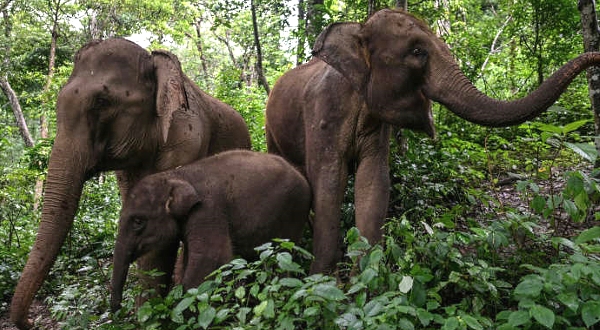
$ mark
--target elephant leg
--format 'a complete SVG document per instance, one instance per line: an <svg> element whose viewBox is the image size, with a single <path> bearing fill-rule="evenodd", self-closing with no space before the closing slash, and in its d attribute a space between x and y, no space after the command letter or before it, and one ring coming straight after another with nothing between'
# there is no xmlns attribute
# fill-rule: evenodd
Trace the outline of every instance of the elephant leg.
<svg viewBox="0 0 600 330"><path fill-rule="evenodd" d="M382 238L382 228L387 212L390 186L389 171L387 156L387 151L384 147L385 153L379 152L375 155L366 157L360 160L355 177L355 218L356 226L360 231L361 235L368 239L369 243L373 245L379 243Z"/></svg>
<svg viewBox="0 0 600 330"><path fill-rule="evenodd" d="M138 266L141 271L138 276L144 289L150 289L160 296L165 296L170 288L171 280L173 273L177 256L177 251L179 247L179 241L164 249L153 251L139 258L137 262ZM145 296L141 296L136 298L136 304L139 308L149 297ZM144 273L154 270L158 271L160 275L156 276L152 276Z"/></svg>
<svg viewBox="0 0 600 330"><path fill-rule="evenodd" d="M185 290L196 287L212 272L224 264L233 259L233 250L232 243L226 228L205 228L201 231L197 231L202 237L195 237L187 242L184 254L184 272L182 282Z"/></svg>
<svg viewBox="0 0 600 330"><path fill-rule="evenodd" d="M317 173L313 174L309 172L309 182L311 182L313 191L313 208L314 212L313 225L313 253L315 258L311 265L310 273L313 274L333 271L341 257L341 250L339 244L341 213L341 208L348 175L346 166L341 162L334 162L319 166Z"/></svg>

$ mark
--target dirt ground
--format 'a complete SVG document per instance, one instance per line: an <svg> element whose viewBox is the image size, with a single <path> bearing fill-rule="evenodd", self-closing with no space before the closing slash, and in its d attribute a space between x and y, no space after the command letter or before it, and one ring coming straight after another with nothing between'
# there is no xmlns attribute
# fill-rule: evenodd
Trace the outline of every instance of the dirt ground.
<svg viewBox="0 0 600 330"><path fill-rule="evenodd" d="M44 330L49 330L60 329L60 328L57 322L53 320L47 307L41 301L35 300L33 301L30 311L30 319L32 319L37 329ZM19 330L10 322L9 318L8 311L4 311L0 316L0 330Z"/></svg>

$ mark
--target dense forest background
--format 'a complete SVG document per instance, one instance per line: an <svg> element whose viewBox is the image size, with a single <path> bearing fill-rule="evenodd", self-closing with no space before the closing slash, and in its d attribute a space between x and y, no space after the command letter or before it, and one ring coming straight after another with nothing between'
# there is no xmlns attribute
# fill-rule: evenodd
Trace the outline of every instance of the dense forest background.
<svg viewBox="0 0 600 330"><path fill-rule="evenodd" d="M286 329L581 329L593 327L600 319L600 250L597 205L600 189L594 165L596 161L594 118L585 74L578 77L553 107L534 121L512 127L492 129L470 124L434 104L437 140L405 130L398 139L391 139L392 191L384 245L369 246L353 228L352 182L343 210L344 238L349 251L336 277L320 275L306 276L310 255L310 234L301 246L282 241L260 247L260 261L233 261L197 289L186 293L177 287L164 299L152 299L136 311L132 299L141 291L134 281L129 285L123 309L115 315L108 314L108 285L120 203L115 176L108 172L87 182L72 232L36 301L41 311L35 320L40 326L73 329L193 328ZM449 46L468 77L486 94L503 100L526 95L563 64L584 51L584 37L576 0L421 0L417 1L311 0L134 0L0 0L0 133L0 314L6 315L13 290L33 242L40 216L41 190L56 127L54 110L58 91L70 74L74 52L93 38L127 37L150 49L167 49L177 54L186 72L202 89L233 106L248 122L255 150L265 151L264 108L270 86L286 71L309 59L311 45L324 26L334 21L364 21L374 9L401 6L424 20Z"/></svg>

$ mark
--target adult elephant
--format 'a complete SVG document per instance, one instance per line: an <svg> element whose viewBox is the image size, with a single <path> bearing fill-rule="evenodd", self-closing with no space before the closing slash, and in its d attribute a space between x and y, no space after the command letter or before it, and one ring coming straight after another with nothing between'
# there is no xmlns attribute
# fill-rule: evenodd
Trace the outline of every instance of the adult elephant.
<svg viewBox="0 0 600 330"><path fill-rule="evenodd" d="M109 39L102 41L94 41L81 48L76 54L72 74L61 90L57 102L57 132L50 158L41 219L37 236L13 297L10 318L21 329L30 327L31 323L27 318L32 299L50 270L72 225L84 182L96 173L116 169L121 195L125 197L128 188L144 176L192 162L197 159L229 149L250 149L249 133L243 118L232 108L200 90L183 72L177 57L166 51L148 52L136 44L124 39ZM173 269L164 269L171 262L150 256L140 262L142 269L158 268L166 274L159 282L167 282Z"/></svg>
<svg viewBox="0 0 600 330"><path fill-rule="evenodd" d="M282 155L305 173L313 191L313 251L316 257L311 266L312 273L334 270L339 255L340 208L349 172L355 172L355 213L356 225L364 236L372 243L380 241L389 198L389 178L388 155L389 124L406 128L419 128L419 111L423 111L423 98L439 102L459 116L469 121L486 126L505 126L520 123L536 116L553 104L576 75L591 65L600 64L600 53L586 53L567 63L528 96L511 102L495 100L484 95L464 76L445 43L435 36L423 22L402 11L385 9L375 13L364 23L339 23L331 25L322 32L315 43L311 61L289 71L280 78L272 90L266 110L268 152Z"/></svg>

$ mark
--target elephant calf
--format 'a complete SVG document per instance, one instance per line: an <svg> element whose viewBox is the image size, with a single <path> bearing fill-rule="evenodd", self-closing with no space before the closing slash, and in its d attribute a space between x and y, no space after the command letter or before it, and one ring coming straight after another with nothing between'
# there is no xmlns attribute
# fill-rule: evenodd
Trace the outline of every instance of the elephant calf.
<svg viewBox="0 0 600 330"><path fill-rule="evenodd" d="M120 216L119 230L114 253L114 267L112 281L111 309L115 311L120 308L123 287L127 276L129 265L138 258L150 253L174 263L180 241L184 242L183 270L182 283L186 290L199 285L208 274L237 255L246 258L256 257L255 247L274 238L287 238L298 242L309 213L311 198L310 188L304 177L293 167L278 156L242 150L235 150L221 153L175 169L147 176L132 188L127 197Z"/></svg>

